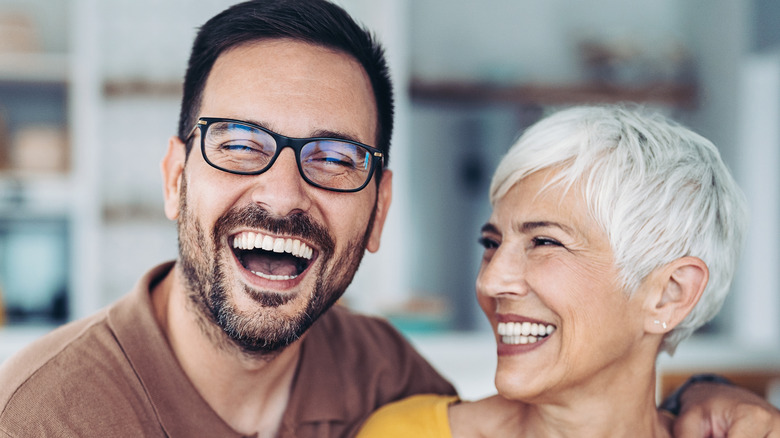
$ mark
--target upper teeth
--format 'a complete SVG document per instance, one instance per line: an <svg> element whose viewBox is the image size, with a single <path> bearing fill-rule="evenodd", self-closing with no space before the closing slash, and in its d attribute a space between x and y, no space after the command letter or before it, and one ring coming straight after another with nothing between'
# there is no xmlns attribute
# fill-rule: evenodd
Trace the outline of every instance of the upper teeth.
<svg viewBox="0 0 780 438"><path fill-rule="evenodd" d="M309 246L297 239L287 238L276 238L259 233L251 232L242 232L235 236L233 242L233 247L239 249L246 250L261 249L278 253L288 253L296 257L311 259L313 251Z"/></svg>
<svg viewBox="0 0 780 438"><path fill-rule="evenodd" d="M509 344L520 344L535 343L541 338L545 337L551 334L556 330L556 326L526 322L501 322L497 324L497 332L501 337L501 342Z"/></svg>

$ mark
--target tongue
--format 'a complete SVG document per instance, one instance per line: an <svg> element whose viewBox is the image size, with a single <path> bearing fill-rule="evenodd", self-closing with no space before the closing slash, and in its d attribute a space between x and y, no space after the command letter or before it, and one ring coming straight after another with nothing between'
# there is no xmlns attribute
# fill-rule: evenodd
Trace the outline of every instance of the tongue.
<svg viewBox="0 0 780 438"><path fill-rule="evenodd" d="M286 254L271 253L262 251L254 251L243 254L243 263L246 268L251 271L258 272L269 275L292 276L299 274L296 257Z"/></svg>

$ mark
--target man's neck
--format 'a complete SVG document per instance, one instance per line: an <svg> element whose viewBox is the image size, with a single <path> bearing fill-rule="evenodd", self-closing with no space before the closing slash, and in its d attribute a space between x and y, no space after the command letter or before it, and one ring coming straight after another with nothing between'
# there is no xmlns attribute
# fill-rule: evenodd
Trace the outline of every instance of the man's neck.
<svg viewBox="0 0 780 438"><path fill-rule="evenodd" d="M296 342L272 358L252 358L243 354L236 348L225 348L224 335L216 326L210 326L214 331L210 334L203 331L203 323L188 305L185 289L177 271L175 267L152 291L152 300L156 317L176 357L185 373L209 406L230 426L239 433L253 435L258 432L258 437L274 437L280 426L288 402L300 352L301 342Z"/></svg>

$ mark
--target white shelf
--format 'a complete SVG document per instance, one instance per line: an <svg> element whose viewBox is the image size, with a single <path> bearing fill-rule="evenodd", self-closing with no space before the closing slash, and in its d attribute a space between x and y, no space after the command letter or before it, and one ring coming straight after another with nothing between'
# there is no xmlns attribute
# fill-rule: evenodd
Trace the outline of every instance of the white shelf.
<svg viewBox="0 0 780 438"><path fill-rule="evenodd" d="M69 75L69 58L67 54L44 53L31 53L7 54L0 54L0 81L18 82L49 83L63 83L68 81Z"/></svg>
<svg viewBox="0 0 780 438"><path fill-rule="evenodd" d="M0 174L0 213L5 217L54 216L60 216L70 214L73 199L73 190L71 180L67 175L45 174L22 174L5 172Z"/></svg>

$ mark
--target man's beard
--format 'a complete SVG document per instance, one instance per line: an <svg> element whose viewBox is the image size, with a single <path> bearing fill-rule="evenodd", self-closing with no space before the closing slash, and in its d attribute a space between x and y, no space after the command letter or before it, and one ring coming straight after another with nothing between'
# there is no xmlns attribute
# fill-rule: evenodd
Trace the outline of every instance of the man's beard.
<svg viewBox="0 0 780 438"><path fill-rule="evenodd" d="M188 296L204 331L217 345L224 346L226 339L245 354L252 356L275 355L300 338L311 325L340 298L352 280L362 259L373 224L376 208L372 212L367 228L363 235L348 242L343 253L336 258L337 262L328 270L329 261L334 258L335 244L326 229L304 213L298 213L282 218L275 218L256 204L230 210L217 220L209 243L202 228L189 209L186 200L186 181L182 177L178 228L179 240L179 262L185 279ZM251 298L263 309L249 314L238 311L230 300L231 286L226 278L234 261L219 250L227 239L227 233L240 227L266 230L273 234L303 238L319 248L319 271L310 270L306 275L315 275L315 286L309 295L304 309L289 317L276 309L296 299L295 295L255 290L243 285L243 293ZM224 335L215 334L214 325L218 326Z"/></svg>

